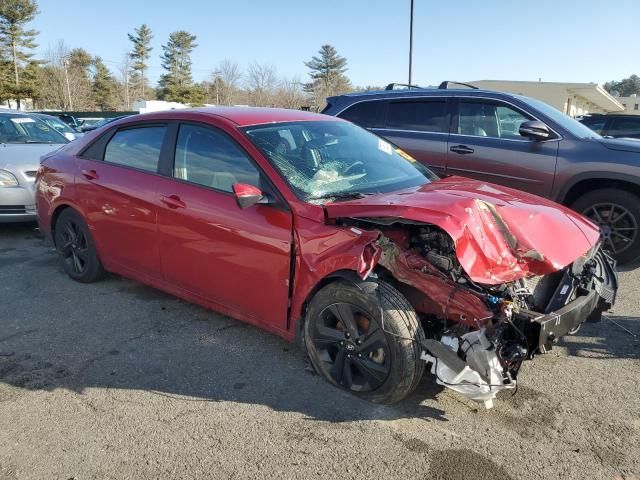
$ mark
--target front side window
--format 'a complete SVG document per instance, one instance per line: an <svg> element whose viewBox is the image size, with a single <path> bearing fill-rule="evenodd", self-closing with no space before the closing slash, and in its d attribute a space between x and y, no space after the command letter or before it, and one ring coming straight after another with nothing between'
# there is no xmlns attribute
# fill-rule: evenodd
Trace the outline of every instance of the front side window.
<svg viewBox="0 0 640 480"><path fill-rule="evenodd" d="M377 120L382 102L376 101L367 101L358 103L346 109L345 111L338 115L339 117L352 122L364 128L373 128L379 125L378 124Z"/></svg>
<svg viewBox="0 0 640 480"><path fill-rule="evenodd" d="M7 114L2 114L0 117L0 143L10 143L15 144L32 143L55 144L64 144L69 143L67 139L52 127L35 117L25 115Z"/></svg>
<svg viewBox="0 0 640 480"><path fill-rule="evenodd" d="M391 102L388 105L388 109L386 127L392 129L410 130L427 132L444 133L449 132L449 121L446 101L441 101L413 101Z"/></svg>
<svg viewBox="0 0 640 480"><path fill-rule="evenodd" d="M104 161L110 163L126 166L156 173L166 129L164 126L153 126L151 127L143 127L129 128L117 131L107 144L104 156Z"/></svg>
<svg viewBox="0 0 640 480"><path fill-rule="evenodd" d="M326 121L292 122L271 125L262 125L246 128L245 132L253 143L262 151L297 195L305 201L316 203L343 198L350 198L370 194L389 192L423 185L437 178L434 174L389 142L357 126L346 122Z"/></svg>
<svg viewBox="0 0 640 480"><path fill-rule="evenodd" d="M519 134L520 124L533 119L524 115L520 112L507 106L494 103L460 101L458 105L458 118L457 133L464 135L509 139L527 140Z"/></svg>
<svg viewBox="0 0 640 480"><path fill-rule="evenodd" d="M174 177L200 185L227 192L233 192L233 186L236 182L260 187L260 174L249 158L239 146L225 134L207 127L185 124L180 126L175 154L174 167ZM284 144L288 140L282 139Z"/></svg>

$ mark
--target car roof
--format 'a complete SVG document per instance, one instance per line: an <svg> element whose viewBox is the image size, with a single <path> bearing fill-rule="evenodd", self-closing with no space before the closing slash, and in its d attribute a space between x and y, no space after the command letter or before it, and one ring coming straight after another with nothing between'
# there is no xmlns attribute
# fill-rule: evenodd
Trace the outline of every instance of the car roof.
<svg viewBox="0 0 640 480"><path fill-rule="evenodd" d="M186 110L180 110L180 112L188 112L201 113L209 115L222 117L233 122L240 127L271 123L277 123L297 121L335 121L337 118L306 111L278 108L248 107L206 107Z"/></svg>
<svg viewBox="0 0 640 480"><path fill-rule="evenodd" d="M347 104L368 99L385 99L417 97L435 97L468 96L472 96L515 99L523 97L512 93L489 90L466 88L448 88L444 89L436 88L412 88L408 89L382 90L353 92L331 97L326 100L330 103L336 103Z"/></svg>
<svg viewBox="0 0 640 480"><path fill-rule="evenodd" d="M638 119L640 122L640 115L629 114L621 113L606 113L602 114L598 113L591 113L583 116L583 119L592 118L596 119L619 118L625 118Z"/></svg>

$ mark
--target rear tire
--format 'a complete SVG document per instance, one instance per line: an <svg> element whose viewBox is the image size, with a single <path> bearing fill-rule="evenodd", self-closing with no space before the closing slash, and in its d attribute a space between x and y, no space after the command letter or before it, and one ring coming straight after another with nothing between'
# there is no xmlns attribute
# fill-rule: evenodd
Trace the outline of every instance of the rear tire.
<svg viewBox="0 0 640 480"><path fill-rule="evenodd" d="M104 277L105 272L100 260L88 227L80 215L69 207L61 213L56 221L54 238L57 251L64 271L73 279L82 283L89 283L94 282Z"/></svg>
<svg viewBox="0 0 640 480"><path fill-rule="evenodd" d="M578 212L584 215L599 225L604 249L609 251L614 258L621 264L632 262L640 256L640 197L628 191L611 188L590 191L578 199L571 207Z"/></svg>
<svg viewBox="0 0 640 480"><path fill-rule="evenodd" d="M378 282L376 290L370 293L365 292L352 283L337 281L322 288L313 298L309 306L304 327L304 341L312 365L329 383L346 390L364 399L377 403L391 404L400 401L413 391L422 377L426 363L419 358L422 348L420 343L425 337L422 327L412 306L403 295L387 283Z"/></svg>

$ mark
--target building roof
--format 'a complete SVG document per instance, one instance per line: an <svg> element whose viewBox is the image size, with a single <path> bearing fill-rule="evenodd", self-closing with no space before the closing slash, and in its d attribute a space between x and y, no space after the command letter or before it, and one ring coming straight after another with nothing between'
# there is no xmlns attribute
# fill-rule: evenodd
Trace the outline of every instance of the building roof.
<svg viewBox="0 0 640 480"><path fill-rule="evenodd" d="M553 87L566 89L569 93L580 96L602 109L606 111L621 111L625 109L620 102L603 88L595 83L559 82L548 82L501 80L479 80L468 83L474 84L478 84L485 88L492 84L507 84L515 88L520 85L524 87L535 88ZM521 93L525 95L528 93Z"/></svg>

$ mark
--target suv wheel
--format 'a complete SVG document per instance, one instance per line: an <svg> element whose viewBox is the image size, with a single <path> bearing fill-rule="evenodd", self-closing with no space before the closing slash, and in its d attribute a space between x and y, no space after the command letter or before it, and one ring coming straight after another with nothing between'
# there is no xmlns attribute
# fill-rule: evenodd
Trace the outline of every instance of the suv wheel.
<svg viewBox="0 0 640 480"><path fill-rule="evenodd" d="M592 191L582 196L572 205L573 209L581 213L590 219L600 227L603 247L610 252L617 261L621 264L630 262L640 257L640 197L630 192L611 188Z"/></svg>

